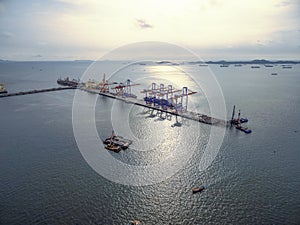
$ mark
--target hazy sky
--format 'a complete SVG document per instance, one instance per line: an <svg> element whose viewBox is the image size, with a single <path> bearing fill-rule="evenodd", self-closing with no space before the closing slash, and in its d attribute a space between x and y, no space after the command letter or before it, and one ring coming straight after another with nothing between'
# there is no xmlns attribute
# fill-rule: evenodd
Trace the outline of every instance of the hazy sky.
<svg viewBox="0 0 300 225"><path fill-rule="evenodd" d="M158 41L172 43L192 50L205 59L249 59L256 58L279 59L300 59L300 0L174 0L51 0L0 0L0 59L30 60L52 60L95 59L115 48L136 42L147 41Z"/></svg>

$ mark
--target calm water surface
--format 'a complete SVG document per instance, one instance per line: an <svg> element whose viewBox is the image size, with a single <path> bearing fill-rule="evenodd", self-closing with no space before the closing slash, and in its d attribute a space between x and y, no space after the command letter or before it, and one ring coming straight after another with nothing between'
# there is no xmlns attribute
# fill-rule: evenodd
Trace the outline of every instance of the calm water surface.
<svg viewBox="0 0 300 225"><path fill-rule="evenodd" d="M251 69L249 65L224 67L213 65L209 67L216 76L223 91L229 117L232 105L236 104L250 121L248 125L254 132L248 136L234 129L227 129L224 141L218 155L209 168L203 172L199 172L199 162L208 140L210 126L189 121L183 121L182 127L171 127L175 122L174 117L171 121L148 117L143 113L143 109L102 97L97 100L95 117L100 138L104 138L110 134L112 127L110 121L112 105L120 117L125 107L130 107L130 128L136 137L143 138L150 136L156 138L166 137L157 148L145 152L135 151L140 146L135 146L118 154L112 153L117 159L130 164L140 164L155 163L172 153L172 148L163 145L166 141L176 145L178 137L192 140L181 151L189 151L191 145L196 147L188 161L175 175L158 184L138 187L121 185L107 180L92 170L84 160L76 144L72 127L72 105L75 91L71 90L5 98L0 99L0 224L125 224L136 218L145 224L300 224L300 122L299 118L300 96L300 65L296 65L291 69L282 69L280 65L268 68ZM80 77L89 66L88 62L11 62L0 64L0 82L4 82L9 92L52 87L57 86L56 79L61 76ZM201 93L189 78L169 65L131 65L116 73L113 78L117 81L125 81L128 76L144 86L148 81L146 77L156 81L171 80L176 83L176 79ZM191 102L200 112L209 112L205 97L200 94L191 98ZM100 80L103 72L109 73L111 67L125 65L124 62L102 62L95 72ZM199 74L208 68L185 64L180 67L188 73ZM204 183L206 190L200 194L191 195L191 188L200 182ZM142 88L138 86L133 90L137 92ZM271 76L275 71L278 76Z"/></svg>

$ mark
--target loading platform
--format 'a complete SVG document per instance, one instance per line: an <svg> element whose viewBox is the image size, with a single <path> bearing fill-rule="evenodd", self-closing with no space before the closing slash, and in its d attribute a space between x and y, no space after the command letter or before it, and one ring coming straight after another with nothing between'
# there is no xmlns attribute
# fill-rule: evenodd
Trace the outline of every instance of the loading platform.
<svg viewBox="0 0 300 225"><path fill-rule="evenodd" d="M172 85L168 85L152 83L150 89L144 89L140 92L146 95L143 99L138 99L136 95L131 92L131 87L139 84L132 83L129 79L112 88L110 88L116 92L110 92L109 85L113 85L117 82L110 82L105 79L105 73L101 82L93 81L91 85L90 81L86 83L79 83L76 85L77 89L107 97L125 102L125 103L132 104L146 108L150 109L150 110L159 112L161 116L165 112L166 117L174 115L174 116L196 121L207 124L213 125L226 126L230 124L229 121L221 119L211 117L207 115L199 113L188 111L188 96L198 93L193 91L192 91L186 87L179 89L174 88ZM101 88L105 85L105 89Z"/></svg>
<svg viewBox="0 0 300 225"><path fill-rule="evenodd" d="M129 98L117 96L111 93L103 93L96 90L86 88L82 87L78 87L78 89L91 93L97 94L114 99L122 101L129 104L132 104L154 110L171 115L177 116L191 120L197 121L203 123L212 125L227 126L229 123L229 121L211 117L207 115L199 113L188 111L183 112L170 109L171 108L163 108L147 104L144 100L133 98Z"/></svg>

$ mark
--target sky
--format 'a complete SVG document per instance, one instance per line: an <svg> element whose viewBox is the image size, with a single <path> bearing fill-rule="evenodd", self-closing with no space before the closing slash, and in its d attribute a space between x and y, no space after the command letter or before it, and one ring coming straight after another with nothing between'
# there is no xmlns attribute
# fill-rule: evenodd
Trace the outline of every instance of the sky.
<svg viewBox="0 0 300 225"><path fill-rule="evenodd" d="M221 59L234 60L263 59L300 59L300 0L178 0L26 0L0 0L0 59L11 60L72 60L87 59L94 60L108 53L112 50L129 44L148 41L174 44L190 50L205 60L216 60ZM130 51L122 55L129 58L133 56ZM173 55L165 58L177 57Z"/></svg>

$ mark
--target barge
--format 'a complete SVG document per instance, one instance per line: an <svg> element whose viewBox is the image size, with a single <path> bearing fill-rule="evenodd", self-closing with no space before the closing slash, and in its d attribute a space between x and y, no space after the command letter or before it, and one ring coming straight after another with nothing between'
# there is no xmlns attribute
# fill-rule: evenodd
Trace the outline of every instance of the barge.
<svg viewBox="0 0 300 225"><path fill-rule="evenodd" d="M103 142L104 145L105 143L105 148L107 149L116 152L120 152L123 148L123 150L128 148L131 143L132 145L132 141L121 136L116 136L113 130L112 133L110 137L106 138Z"/></svg>

